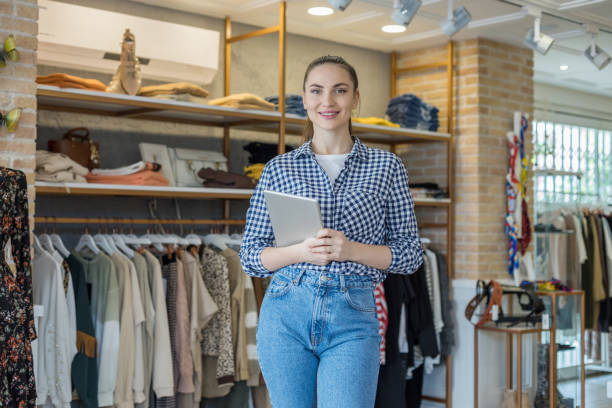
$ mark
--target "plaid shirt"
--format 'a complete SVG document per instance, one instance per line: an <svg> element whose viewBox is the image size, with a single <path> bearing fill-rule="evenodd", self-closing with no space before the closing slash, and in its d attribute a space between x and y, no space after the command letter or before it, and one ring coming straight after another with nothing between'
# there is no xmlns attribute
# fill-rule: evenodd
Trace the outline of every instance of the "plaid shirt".
<svg viewBox="0 0 612 408"><path fill-rule="evenodd" d="M261 263L260 256L263 249L274 245L274 235L263 193L265 189L318 199L324 227L342 231L349 240L372 245L386 245L391 249L392 260L388 270L379 270L366 265L348 261L342 262L333 261L324 266L307 263L297 263L294 267L334 273L371 276L374 282L382 282L388 273L411 274L422 264L422 251L418 234L413 201L409 191L407 171L401 160L394 154L378 149L367 147L354 136L354 145L345 162L345 166L332 186L324 170L317 164L309 142L292 151L274 158L267 163L250 202L240 253L241 262L246 274L257 277L263 277L273 275Z"/></svg>

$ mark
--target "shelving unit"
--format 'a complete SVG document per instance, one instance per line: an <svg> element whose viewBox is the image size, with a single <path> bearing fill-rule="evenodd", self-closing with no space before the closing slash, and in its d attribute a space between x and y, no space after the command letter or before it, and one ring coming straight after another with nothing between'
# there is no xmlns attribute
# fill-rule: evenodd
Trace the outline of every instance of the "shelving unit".
<svg viewBox="0 0 612 408"><path fill-rule="evenodd" d="M445 69L447 78L447 133L435 133L431 135L419 134L421 135L411 134L416 139L410 143L419 143L438 142L447 144L447 172L448 198L441 200L433 200L433 206L447 208L447 219L445 223L436 223L420 225L421 228L446 229L446 238L447 265L449 278L452 282L453 274L453 238L454 228L453 224L454 214L453 204L454 200L454 182L453 178L454 170L454 113L453 109L454 91L453 79L454 67L454 43L450 40L447 44L446 60L435 63L404 68L398 67L396 52L391 53L391 68L390 95L392 99L397 96L397 78L404 74L413 74L426 73L438 69ZM451 392L452 388L452 356L448 355L445 360L445 398L424 395L423 399L443 404L447 408L452 408ZM396 142L390 143L390 150L395 153L397 146L404 143ZM452 284L448 291L452 300Z"/></svg>

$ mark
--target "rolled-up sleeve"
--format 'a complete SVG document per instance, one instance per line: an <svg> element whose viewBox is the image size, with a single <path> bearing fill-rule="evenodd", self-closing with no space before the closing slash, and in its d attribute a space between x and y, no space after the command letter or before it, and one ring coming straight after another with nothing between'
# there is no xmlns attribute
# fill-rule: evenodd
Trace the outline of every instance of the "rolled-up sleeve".
<svg viewBox="0 0 612 408"><path fill-rule="evenodd" d="M414 203L409 190L407 170L400 159L396 157L394 165L393 176L390 188L389 198L387 202L385 223L387 231L387 243L392 255L391 265L384 272L388 273L411 274L419 268L423 261L423 253L418 234L417 223L414 211Z"/></svg>
<svg viewBox="0 0 612 408"><path fill-rule="evenodd" d="M255 277L265 277L274 274L263 266L260 256L263 250L267 247L273 246L274 236L267 207L264 198L263 191L272 188L272 170L274 159L265 166L250 202L250 206L247 212L245 229L239 253L242 266L246 274Z"/></svg>

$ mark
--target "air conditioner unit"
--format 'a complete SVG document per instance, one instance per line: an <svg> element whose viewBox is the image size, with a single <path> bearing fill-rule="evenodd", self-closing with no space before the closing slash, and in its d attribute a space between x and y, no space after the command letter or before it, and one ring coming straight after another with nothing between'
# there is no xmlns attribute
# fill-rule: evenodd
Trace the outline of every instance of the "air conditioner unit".
<svg viewBox="0 0 612 408"><path fill-rule="evenodd" d="M218 69L218 60L220 36L219 32L195 27L171 23L86 7L46 0L39 0L38 64L114 74L118 66L122 40L125 29L129 28L136 38L136 53L140 60L142 78L173 82L184 81L200 84L207 84L211 83Z"/></svg>

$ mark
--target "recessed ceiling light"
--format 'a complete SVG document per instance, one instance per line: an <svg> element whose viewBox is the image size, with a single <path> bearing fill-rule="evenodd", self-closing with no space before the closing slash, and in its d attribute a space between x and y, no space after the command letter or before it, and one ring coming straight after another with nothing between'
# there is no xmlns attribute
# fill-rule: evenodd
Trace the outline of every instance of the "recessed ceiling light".
<svg viewBox="0 0 612 408"><path fill-rule="evenodd" d="M569 68L569 66L567 65L561 65L560 68L561 71L567 71Z"/></svg>
<svg viewBox="0 0 612 408"><path fill-rule="evenodd" d="M406 27L402 25L398 25L395 24L391 25L386 25L381 28L383 32L390 33L400 33L406 31Z"/></svg>
<svg viewBox="0 0 612 408"><path fill-rule="evenodd" d="M308 13L315 16L324 16L333 14L333 9L328 7L313 7L309 9L308 8Z"/></svg>

